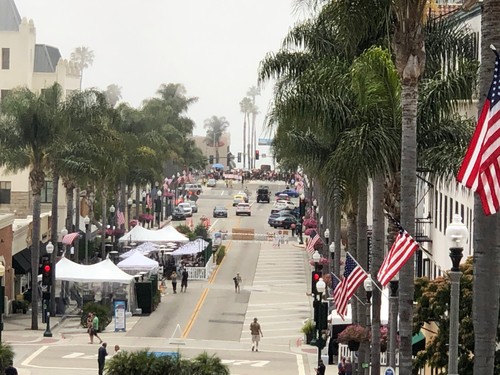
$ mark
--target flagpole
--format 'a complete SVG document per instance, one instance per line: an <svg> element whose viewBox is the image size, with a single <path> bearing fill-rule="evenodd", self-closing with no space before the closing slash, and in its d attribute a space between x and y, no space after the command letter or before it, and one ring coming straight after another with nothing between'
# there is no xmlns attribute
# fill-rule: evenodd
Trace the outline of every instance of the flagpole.
<svg viewBox="0 0 500 375"><path fill-rule="evenodd" d="M371 277L371 275L367 272L364 269L357 261L353 256L353 255L348 252L345 253L348 254L349 254L351 258L363 271L364 273ZM376 281L372 279L372 282L378 290L382 293L382 289L376 284L378 283L373 281Z"/></svg>

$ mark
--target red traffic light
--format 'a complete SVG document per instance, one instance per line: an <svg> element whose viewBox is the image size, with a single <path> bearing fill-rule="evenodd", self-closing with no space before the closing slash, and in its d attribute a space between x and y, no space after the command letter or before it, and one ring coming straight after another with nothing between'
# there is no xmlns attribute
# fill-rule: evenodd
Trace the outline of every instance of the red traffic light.
<svg viewBox="0 0 500 375"><path fill-rule="evenodd" d="M320 274L316 272L313 274L314 281L319 281L320 278Z"/></svg>
<svg viewBox="0 0 500 375"><path fill-rule="evenodd" d="M44 273L49 273L51 270L51 266L49 264L45 264L47 265L44 265L43 269Z"/></svg>

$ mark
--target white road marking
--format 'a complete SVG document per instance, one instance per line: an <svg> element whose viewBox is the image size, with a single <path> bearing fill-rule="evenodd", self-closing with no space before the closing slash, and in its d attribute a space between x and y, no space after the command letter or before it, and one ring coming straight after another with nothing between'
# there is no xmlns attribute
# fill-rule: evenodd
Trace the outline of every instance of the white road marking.
<svg viewBox="0 0 500 375"><path fill-rule="evenodd" d="M62 357L63 358L68 359L72 359L80 357L86 354L84 353L75 352L70 354L69 354Z"/></svg>
<svg viewBox="0 0 500 375"><path fill-rule="evenodd" d="M302 355L296 354L297 365L298 371L298 375L305 375L306 373L304 364L303 357Z"/></svg>
<svg viewBox="0 0 500 375"><path fill-rule="evenodd" d="M270 363L270 361L260 361L240 360L222 360L220 361L224 364L230 364L236 366L244 365L248 365L252 367L263 367Z"/></svg>
<svg viewBox="0 0 500 375"><path fill-rule="evenodd" d="M48 348L48 346L42 346L23 361L21 365L24 366L30 366L30 362L36 357Z"/></svg>

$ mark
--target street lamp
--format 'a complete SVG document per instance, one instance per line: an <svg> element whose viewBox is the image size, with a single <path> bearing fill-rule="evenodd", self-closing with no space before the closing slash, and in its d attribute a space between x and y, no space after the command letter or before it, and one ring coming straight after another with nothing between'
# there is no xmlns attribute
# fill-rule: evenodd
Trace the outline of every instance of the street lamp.
<svg viewBox="0 0 500 375"><path fill-rule="evenodd" d="M318 271L319 269L319 262L321 258L321 256L317 250L315 250L312 256L313 261L315 266L315 271Z"/></svg>
<svg viewBox="0 0 500 375"><path fill-rule="evenodd" d="M2 332L4 327L3 324L4 303L5 300L4 295L4 289L5 291L3 280L5 273L5 268L4 264L0 261L0 344L2 340Z"/></svg>
<svg viewBox="0 0 500 375"><path fill-rule="evenodd" d="M389 283L390 288L389 305L389 332L388 355L388 363L390 367L395 368L396 366L396 347L397 343L396 338L397 334L398 304L398 296L399 280L397 274Z"/></svg>
<svg viewBox="0 0 500 375"><path fill-rule="evenodd" d="M110 220L111 238L111 249L110 251L114 250L114 239L115 221L115 210L116 210L113 204L112 204L109 209L111 215L110 216Z"/></svg>
<svg viewBox="0 0 500 375"><path fill-rule="evenodd" d="M155 207L155 214L157 217L158 228L160 228L160 224L162 220L161 214L162 208L162 203L161 199L162 195L162 191L159 189L157 191L157 195Z"/></svg>
<svg viewBox="0 0 500 375"><path fill-rule="evenodd" d="M90 219L87 215L84 219L85 229L85 264L88 264L88 245L90 234ZM103 233L103 241L105 237L105 233Z"/></svg>
<svg viewBox="0 0 500 375"><path fill-rule="evenodd" d="M325 307L322 301L323 299L323 294L326 288L326 284L321 277L316 284L317 294L317 301L318 315L317 313L318 318L316 323L317 339L316 341L318 349L318 367L321 359L321 352L324 347L326 343L326 337L323 338L322 329L327 327L322 327L320 323L321 318L323 315L322 309Z"/></svg>
<svg viewBox="0 0 500 375"><path fill-rule="evenodd" d="M45 304L50 303L49 309L46 309L46 329L43 335L45 337L53 337L50 328L50 321L51 311L56 307L52 305L52 299L53 301L52 295L55 290L55 265L54 258L52 255L54 251L54 246L50 240L46 246L46 250L51 260L52 266L50 271L51 281L51 285L47 285L49 296L50 296L49 301L45 300ZM53 289L54 286L54 291ZM54 301L55 303L55 298Z"/></svg>
<svg viewBox="0 0 500 375"><path fill-rule="evenodd" d="M143 190L142 195L142 213L144 214L146 210L146 200L147 194L145 190Z"/></svg>
<svg viewBox="0 0 500 375"><path fill-rule="evenodd" d="M300 219L299 226L300 224L299 233L300 239L299 244L303 244L303 223L305 212L305 196L302 192L299 197L299 211Z"/></svg>
<svg viewBox="0 0 500 375"><path fill-rule="evenodd" d="M462 273L459 267L462 257L463 245L467 240L469 234L466 225L463 223L460 215L455 214L452 222L446 227L446 236L450 242L450 257L452 261L452 267L449 272L449 276L451 281L450 302L450 321L449 350L448 375L458 375L458 345L459 323L459 309L460 287L460 280Z"/></svg>
<svg viewBox="0 0 500 375"><path fill-rule="evenodd" d="M334 272L334 266L335 248L335 244L332 240L332 242L329 246L329 250L332 264L330 271L333 272ZM333 282L332 285L334 285Z"/></svg>
<svg viewBox="0 0 500 375"><path fill-rule="evenodd" d="M127 201L128 207L128 213L127 217L128 221L127 229L130 230L130 226L131 216L130 218L132 203L133 205L133 201L131 197L129 197Z"/></svg>
<svg viewBox="0 0 500 375"><path fill-rule="evenodd" d="M324 232L324 237L326 241L326 242L327 247L329 243L329 239L330 233L329 228L327 228Z"/></svg>
<svg viewBox="0 0 500 375"><path fill-rule="evenodd" d="M366 316L366 326L369 332L371 331L371 300L373 292L373 282L371 276L372 275L368 275L363 284L366 294L366 311L365 309ZM365 354L365 360L364 362L370 364L370 359L369 361L370 356L369 343L368 345L368 349ZM369 367L364 368L364 374L369 375Z"/></svg>

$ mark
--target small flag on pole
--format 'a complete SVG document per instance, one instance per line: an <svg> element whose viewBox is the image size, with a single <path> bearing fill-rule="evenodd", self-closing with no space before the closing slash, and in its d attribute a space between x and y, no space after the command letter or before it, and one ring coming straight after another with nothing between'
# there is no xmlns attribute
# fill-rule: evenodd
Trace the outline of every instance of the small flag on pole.
<svg viewBox="0 0 500 375"><path fill-rule="evenodd" d="M124 225L125 223L125 219L124 214L118 207L117 212L117 222L118 226Z"/></svg>
<svg viewBox="0 0 500 375"><path fill-rule="evenodd" d="M473 135L468 149L457 176L457 180L473 191L477 192L481 200L484 212L487 216L499 211L500 207L500 105L500 81L499 77L500 69L500 57L497 51L494 50L496 57L492 83L480 115L475 131Z"/></svg>
<svg viewBox="0 0 500 375"><path fill-rule="evenodd" d="M312 255L314 252L316 243L320 240L320 236L314 231L311 235L309 240L307 244L306 251L310 254ZM314 236L313 234L314 232Z"/></svg>

